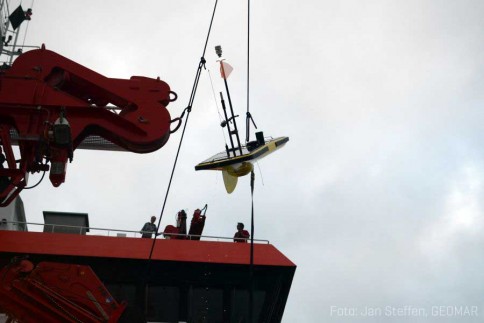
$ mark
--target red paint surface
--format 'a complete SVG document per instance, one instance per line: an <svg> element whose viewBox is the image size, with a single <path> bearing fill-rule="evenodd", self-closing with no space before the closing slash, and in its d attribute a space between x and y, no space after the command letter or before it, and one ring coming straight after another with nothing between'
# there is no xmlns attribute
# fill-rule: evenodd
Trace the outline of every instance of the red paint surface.
<svg viewBox="0 0 484 323"><path fill-rule="evenodd" d="M153 239L114 237L94 236L54 233L26 232L12 231L0 231L0 252L36 254L82 256L89 257L148 259ZM153 253L152 259L158 260L234 264L249 264L250 244L225 242L178 240L157 239ZM293 263L272 245L268 244L254 244L254 264L259 265L286 266L296 267Z"/></svg>
<svg viewBox="0 0 484 323"><path fill-rule="evenodd" d="M48 171L49 167L38 163L44 158L50 161L50 180L55 188L65 181L66 165L73 152L87 136L97 135L126 150L139 153L153 152L164 146L172 132L176 131L181 124L179 117L172 120L166 106L177 97L170 89L169 85L159 79L153 79L134 75L129 79L116 79L103 76L54 52L47 50L42 45L42 49L31 50L19 56L10 68L2 71L0 78L1 87L0 96L0 135L7 163L0 170L0 176L9 177L10 181L0 192L0 206L7 206L19 194L26 185L28 172ZM18 161L9 137L12 129L17 131L20 160ZM115 113L105 108L108 104L116 106L119 110ZM64 112L67 122L59 123ZM63 136L55 136L61 132Z"/></svg>

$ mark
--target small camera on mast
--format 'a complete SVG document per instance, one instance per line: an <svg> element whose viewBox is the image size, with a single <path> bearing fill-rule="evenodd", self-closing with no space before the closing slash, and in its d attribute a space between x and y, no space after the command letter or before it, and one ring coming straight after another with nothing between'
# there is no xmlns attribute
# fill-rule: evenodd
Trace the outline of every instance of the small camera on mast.
<svg viewBox="0 0 484 323"><path fill-rule="evenodd" d="M218 46L215 46L215 50L217 55L218 55L219 58L221 58L222 54L222 47L220 45L216 45Z"/></svg>

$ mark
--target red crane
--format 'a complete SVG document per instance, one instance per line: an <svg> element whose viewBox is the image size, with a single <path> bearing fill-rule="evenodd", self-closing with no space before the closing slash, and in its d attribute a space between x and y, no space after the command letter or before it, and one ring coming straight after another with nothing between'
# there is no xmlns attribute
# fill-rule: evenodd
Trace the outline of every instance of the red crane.
<svg viewBox="0 0 484 323"><path fill-rule="evenodd" d="M29 261L25 259L14 258L11 263L0 270L1 283L0 288L0 306L6 313L11 320L24 323L35 322L117 322L125 311L127 303L117 303L89 266L47 262L42 262L35 266Z"/></svg>
<svg viewBox="0 0 484 323"><path fill-rule="evenodd" d="M6 156L0 155L0 206L8 205L27 184L28 173L32 173L50 170L50 180L56 188L65 181L67 161L72 161L74 151L88 136L99 136L126 150L138 153L152 152L162 147L167 141L171 133L177 130L181 122L178 117L172 120L166 106L178 97L163 80L137 76L133 76L129 79L118 79L108 78L49 50L42 45L42 49L30 51L18 57L10 68L0 73L0 144ZM16 159L12 145L18 144L20 158ZM175 130L170 130L170 124L177 121Z"/></svg>

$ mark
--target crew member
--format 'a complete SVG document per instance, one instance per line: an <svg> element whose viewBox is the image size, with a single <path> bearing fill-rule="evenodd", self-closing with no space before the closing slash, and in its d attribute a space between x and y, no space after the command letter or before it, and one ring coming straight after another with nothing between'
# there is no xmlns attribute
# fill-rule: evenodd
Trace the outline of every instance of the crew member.
<svg viewBox="0 0 484 323"><path fill-rule="evenodd" d="M237 226L237 231L234 236L234 242L246 243L248 238L251 236L247 230L244 230L244 224L242 223L238 223Z"/></svg>
<svg viewBox="0 0 484 323"><path fill-rule="evenodd" d="M154 216L152 216L150 222L145 223L142 229L141 228L142 238L151 238L153 233L155 233L156 235L157 229L157 228L155 224L153 223L156 221L156 217Z"/></svg>

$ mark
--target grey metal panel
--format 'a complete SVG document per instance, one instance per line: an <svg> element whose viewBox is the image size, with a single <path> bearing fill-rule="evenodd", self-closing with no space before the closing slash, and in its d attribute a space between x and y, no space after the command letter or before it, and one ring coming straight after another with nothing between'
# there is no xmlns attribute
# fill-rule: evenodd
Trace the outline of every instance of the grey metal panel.
<svg viewBox="0 0 484 323"><path fill-rule="evenodd" d="M84 234L89 231L89 227L88 214L86 213L57 212L53 211L43 211L44 221L45 225L44 228L44 232L62 233Z"/></svg>
<svg viewBox="0 0 484 323"><path fill-rule="evenodd" d="M11 203L8 206L0 208L0 230L25 231L27 231L27 226L23 223L10 223L13 222L26 222L25 212L22 199L19 196Z"/></svg>

